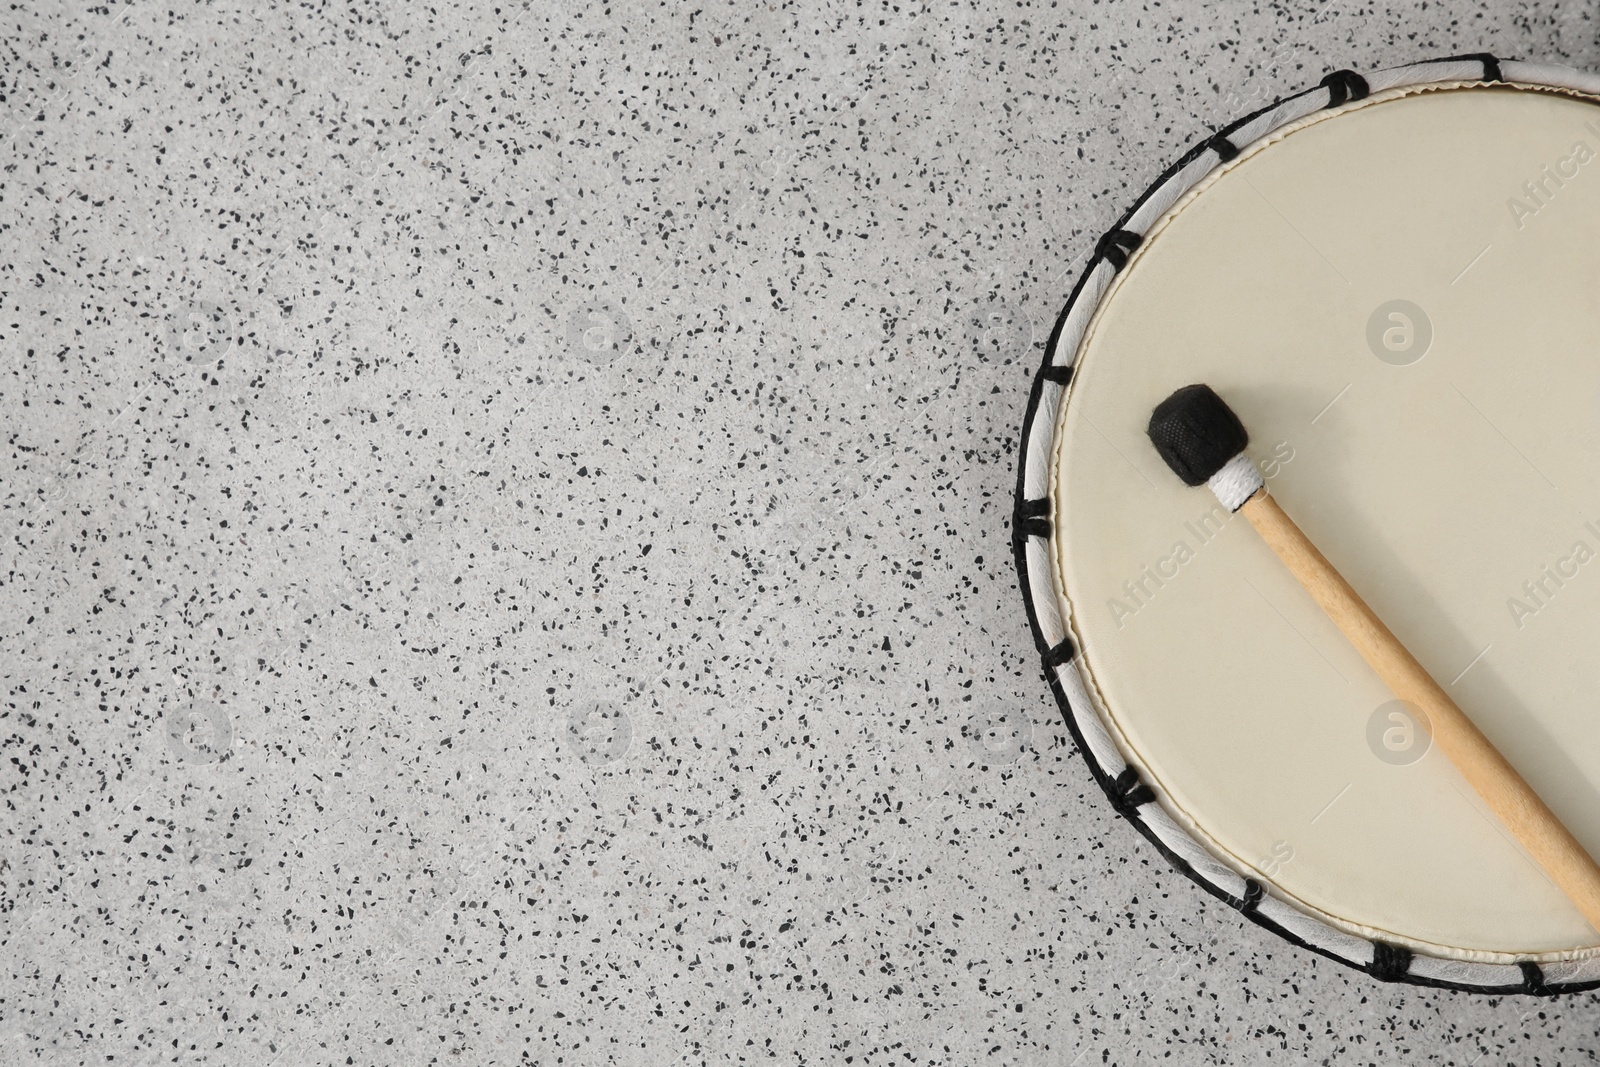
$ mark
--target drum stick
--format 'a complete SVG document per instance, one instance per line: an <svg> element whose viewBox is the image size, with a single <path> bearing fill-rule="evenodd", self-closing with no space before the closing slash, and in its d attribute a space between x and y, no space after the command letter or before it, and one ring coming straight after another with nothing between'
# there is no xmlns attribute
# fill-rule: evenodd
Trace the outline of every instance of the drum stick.
<svg viewBox="0 0 1600 1067"><path fill-rule="evenodd" d="M1593 928L1600 932L1600 868L1536 793L1374 613L1267 492L1262 477L1244 452L1249 436L1239 419L1221 398L1205 384L1182 387L1154 410L1147 430L1151 440L1173 471L1189 486L1208 484L1225 507L1243 514L1396 697L1422 709L1430 723L1433 740L1561 891L1572 901Z"/></svg>

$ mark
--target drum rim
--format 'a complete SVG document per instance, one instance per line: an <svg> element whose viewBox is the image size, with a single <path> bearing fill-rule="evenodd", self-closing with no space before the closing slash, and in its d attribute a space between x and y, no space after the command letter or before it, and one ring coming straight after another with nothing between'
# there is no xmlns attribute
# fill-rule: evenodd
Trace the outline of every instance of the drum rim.
<svg viewBox="0 0 1600 1067"><path fill-rule="evenodd" d="M1237 874L1155 803L1155 794L1118 750L1079 672L1075 645L1062 618L1054 577L1055 545L1049 482L1057 419L1081 342L1094 314L1134 250L1175 204L1248 148L1321 111L1335 110L1390 89L1499 84L1571 91L1600 97L1600 76L1563 66L1531 63L1478 53L1440 58L1380 70L1365 76L1350 70L1335 71L1310 88L1278 100L1203 137L1160 174L1098 242L1053 327L1031 389L1022 426L1012 525L1013 554L1029 623L1046 678L1077 748L1113 806L1179 871L1243 915L1287 941L1385 981L1490 994L1554 995L1600 988L1600 953L1552 962L1549 954L1500 954L1508 963L1421 955L1402 945L1351 933L1271 893L1259 881Z"/></svg>

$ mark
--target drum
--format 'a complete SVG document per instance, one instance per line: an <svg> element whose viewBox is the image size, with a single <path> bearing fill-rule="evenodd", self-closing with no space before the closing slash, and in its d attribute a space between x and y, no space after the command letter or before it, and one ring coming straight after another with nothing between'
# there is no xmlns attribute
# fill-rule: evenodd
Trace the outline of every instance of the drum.
<svg viewBox="0 0 1600 1067"><path fill-rule="evenodd" d="M1224 396L1252 433L1248 452L1281 505L1594 856L1600 856L1600 224L1600 76L1473 55L1361 75L1346 71L1213 134L1175 163L1102 240L1054 329L1027 408L1016 501L1015 554L1035 639L1075 740L1113 805L1199 886L1291 941L1389 980L1486 991L1545 993L1600 985L1600 939L1431 744L1426 721L1389 692L1246 522L1171 474L1145 434L1152 409L1179 386L1204 381Z"/></svg>

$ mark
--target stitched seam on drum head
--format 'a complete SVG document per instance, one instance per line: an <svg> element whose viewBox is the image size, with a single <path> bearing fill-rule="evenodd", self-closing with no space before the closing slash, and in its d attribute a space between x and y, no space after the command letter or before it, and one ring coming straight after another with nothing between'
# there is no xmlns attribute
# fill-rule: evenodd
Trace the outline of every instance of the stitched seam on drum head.
<svg viewBox="0 0 1600 1067"><path fill-rule="evenodd" d="M1358 109L1423 93L1486 88L1481 80L1455 80L1393 85L1339 107L1314 111L1269 132L1244 147L1236 158L1211 168L1180 196L1148 229L1137 247L1094 300L1093 310L1067 365L1075 368L1100 327L1103 311L1159 234L1195 198L1229 170L1299 130ZM1214 840L1184 810L1176 806L1128 742L1110 710L1087 658L1081 654L1073 665L1093 707L1084 713L1094 714L1126 762L1137 769L1168 816L1216 859L1248 880L1261 876L1250 865ZM1486 952L1430 943L1362 925L1322 910L1273 885L1274 892L1311 921L1327 926L1331 932L1376 943L1385 940L1447 959L1486 964L1505 964L1531 958L1570 961L1588 958L1600 949L1533 953ZM1061 459L1066 439L1062 432L1077 379L1075 374L1057 402L1046 479L1053 515L1057 513ZM1084 649L1082 637L1075 624L1074 605L1066 594L1058 523L1048 543L1050 577L1063 625L1081 653ZM1501 82L1508 91L1541 91L1588 98L1591 94L1562 86L1520 82ZM1063 311L1061 322L1080 309L1070 306ZM1349 960L1354 966L1364 966L1363 961ZM1344 960L1343 953L1328 953ZM1048 352L1047 360L1060 357Z"/></svg>

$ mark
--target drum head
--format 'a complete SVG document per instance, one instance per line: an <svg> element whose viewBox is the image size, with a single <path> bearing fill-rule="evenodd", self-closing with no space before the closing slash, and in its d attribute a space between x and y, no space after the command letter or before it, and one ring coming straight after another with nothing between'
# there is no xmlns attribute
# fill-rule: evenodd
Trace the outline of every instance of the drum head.
<svg viewBox="0 0 1600 1067"><path fill-rule="evenodd" d="M1598 935L1506 832L1429 739L1416 711L1399 704L1246 521L1172 475L1144 434L1153 407L1179 386L1205 381L1227 400L1251 432L1250 454L1286 511L1592 853L1600 857L1600 246L1600 106L1581 74L1475 59L1361 79L1347 74L1217 137L1176 165L1104 242L1058 327L1031 405L1019 498L1019 560L1038 638L1080 741L1115 802L1201 883L1285 935L1387 977L1482 988L1577 985L1599 978Z"/></svg>

